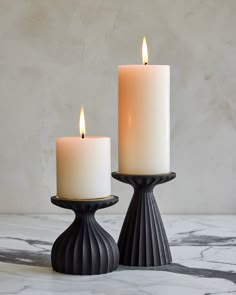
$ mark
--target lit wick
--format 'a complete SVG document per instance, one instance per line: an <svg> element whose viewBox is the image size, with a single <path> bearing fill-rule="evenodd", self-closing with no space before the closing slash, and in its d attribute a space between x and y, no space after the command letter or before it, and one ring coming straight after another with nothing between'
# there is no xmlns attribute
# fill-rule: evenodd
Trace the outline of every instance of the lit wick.
<svg viewBox="0 0 236 295"><path fill-rule="evenodd" d="M144 36L142 46L142 52L143 64L146 65L148 64L148 52L146 39Z"/></svg>
<svg viewBox="0 0 236 295"><path fill-rule="evenodd" d="M85 137L85 123L84 110L82 105L80 112L79 126L81 138L84 139Z"/></svg>

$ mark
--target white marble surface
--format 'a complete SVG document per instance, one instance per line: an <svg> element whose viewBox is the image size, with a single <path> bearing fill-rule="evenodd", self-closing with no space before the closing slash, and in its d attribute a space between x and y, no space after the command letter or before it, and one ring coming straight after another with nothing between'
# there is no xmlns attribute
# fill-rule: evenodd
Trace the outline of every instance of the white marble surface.
<svg viewBox="0 0 236 295"><path fill-rule="evenodd" d="M0 294L8 295L13 294L41 294L72 294L87 295L96 294L103 295L118 294L137 295L141 294L170 295L199 295L222 294L236 294L236 216L164 216L164 221L171 246L173 261L172 265L151 269L140 269L121 266L117 271L105 275L93 276L78 276L64 275L53 272L50 265L50 252L53 241L70 223L73 219L73 215L0 215ZM98 215L97 220L117 239L123 216L117 215Z"/></svg>

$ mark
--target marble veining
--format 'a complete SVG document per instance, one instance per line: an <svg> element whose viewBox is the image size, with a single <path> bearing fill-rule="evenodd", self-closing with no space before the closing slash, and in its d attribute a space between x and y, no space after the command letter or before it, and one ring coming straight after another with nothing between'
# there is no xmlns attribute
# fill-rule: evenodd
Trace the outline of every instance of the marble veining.
<svg viewBox="0 0 236 295"><path fill-rule="evenodd" d="M236 294L236 237L234 225L236 221L236 216L164 216L164 221L170 243L173 259L173 264L160 267L140 268L120 266L116 272L97 276L73 276L56 273L51 269L50 252L54 239L73 221L73 215L0 215L0 294L8 295L13 294L79 294L83 295L98 294L162 294L200 295L223 294ZM123 220L122 215L98 215L97 219L107 231L111 233L116 240Z"/></svg>

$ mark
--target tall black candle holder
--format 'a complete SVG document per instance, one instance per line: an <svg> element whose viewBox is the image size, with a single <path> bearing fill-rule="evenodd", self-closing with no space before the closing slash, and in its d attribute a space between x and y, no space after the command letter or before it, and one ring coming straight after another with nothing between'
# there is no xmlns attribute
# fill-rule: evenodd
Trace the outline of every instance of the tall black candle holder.
<svg viewBox="0 0 236 295"><path fill-rule="evenodd" d="M164 226L162 220L153 192L155 186L169 181L176 177L176 173L172 172L167 174L151 175L129 175L116 172L112 172L112 177L120 181L131 185L134 189L134 193L127 212L121 231L118 242L118 245L120 253L120 264L132 266L157 266L169 264L172 262L171 254Z"/></svg>
<svg viewBox="0 0 236 295"><path fill-rule="evenodd" d="M51 258L52 268L56 271L61 273L79 275L89 275L102 274L111 272L117 268L119 263L119 251L115 240L96 222L94 215L96 210L114 205L119 199L115 196L111 196L107 198L88 200L70 200L60 199L57 196L51 197L51 202L55 205L64 208L73 210L75 214L75 218L73 222L56 240L53 245L51 253Z"/></svg>

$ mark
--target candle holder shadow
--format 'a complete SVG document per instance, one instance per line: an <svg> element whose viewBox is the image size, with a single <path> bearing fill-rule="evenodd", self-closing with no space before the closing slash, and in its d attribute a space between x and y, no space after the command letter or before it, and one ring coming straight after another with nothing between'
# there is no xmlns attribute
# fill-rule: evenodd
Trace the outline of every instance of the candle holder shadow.
<svg viewBox="0 0 236 295"><path fill-rule="evenodd" d="M55 205L64 208L73 210L75 214L75 218L73 222L56 240L53 245L51 253L51 258L52 268L57 272L76 275L89 275L102 274L114 271L118 267L119 261L119 251L115 241L97 222L94 217L96 210L112 206L118 202L119 198L115 196L111 196L107 198L88 200L70 200L60 199L57 196L51 197L51 202Z"/></svg>
<svg viewBox="0 0 236 295"><path fill-rule="evenodd" d="M167 174L151 175L130 175L113 172L112 177L120 181L131 185L134 189L134 193L131 201L119 236L118 245L120 253L120 264L132 266L159 266L169 264L172 262L171 254L164 226L162 220L153 192L155 186L169 181L175 178L176 174L173 172Z"/></svg>

